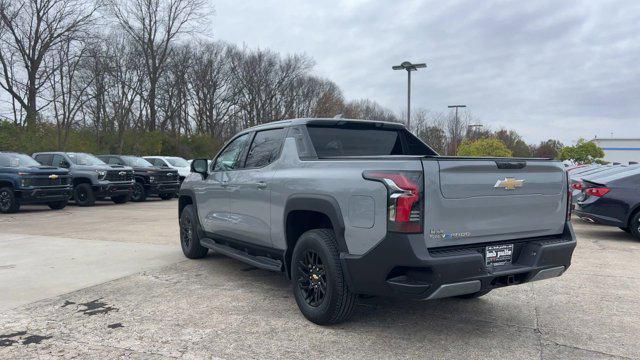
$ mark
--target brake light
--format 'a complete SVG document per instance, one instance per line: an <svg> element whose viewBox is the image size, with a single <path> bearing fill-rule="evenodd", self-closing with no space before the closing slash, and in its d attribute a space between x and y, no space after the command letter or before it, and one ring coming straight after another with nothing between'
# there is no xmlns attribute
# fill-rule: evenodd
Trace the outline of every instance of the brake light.
<svg viewBox="0 0 640 360"><path fill-rule="evenodd" d="M387 220L388 230L392 232L413 233L421 233L423 230L422 214L423 216L423 206L422 201L424 197L423 188L422 172L418 171L364 171L363 178L369 180L382 182L387 189Z"/></svg>
<svg viewBox="0 0 640 360"><path fill-rule="evenodd" d="M586 189L585 193L588 195L592 196L601 197L605 195L610 192L610 189L605 187L593 187L595 188L590 188Z"/></svg>
<svg viewBox="0 0 640 360"><path fill-rule="evenodd" d="M583 188L583 184L581 182L571 183L571 188L575 189L576 190L582 190Z"/></svg>

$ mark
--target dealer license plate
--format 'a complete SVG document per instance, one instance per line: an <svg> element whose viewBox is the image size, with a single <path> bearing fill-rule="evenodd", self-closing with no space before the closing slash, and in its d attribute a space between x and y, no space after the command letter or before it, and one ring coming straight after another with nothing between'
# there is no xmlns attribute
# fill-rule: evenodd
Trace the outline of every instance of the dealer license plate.
<svg viewBox="0 0 640 360"><path fill-rule="evenodd" d="M487 246L485 250L485 258L487 266L498 266L502 265L511 264L512 262L513 248L513 244L508 244L504 245L497 245Z"/></svg>

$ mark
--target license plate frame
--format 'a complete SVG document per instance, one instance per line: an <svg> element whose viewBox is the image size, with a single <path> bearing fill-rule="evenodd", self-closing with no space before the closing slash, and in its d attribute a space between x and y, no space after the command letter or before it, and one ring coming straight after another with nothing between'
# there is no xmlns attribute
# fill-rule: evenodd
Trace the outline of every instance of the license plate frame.
<svg viewBox="0 0 640 360"><path fill-rule="evenodd" d="M501 266L508 265L512 264L513 257L514 244L501 244L499 245L491 245L485 247L485 265L488 267Z"/></svg>

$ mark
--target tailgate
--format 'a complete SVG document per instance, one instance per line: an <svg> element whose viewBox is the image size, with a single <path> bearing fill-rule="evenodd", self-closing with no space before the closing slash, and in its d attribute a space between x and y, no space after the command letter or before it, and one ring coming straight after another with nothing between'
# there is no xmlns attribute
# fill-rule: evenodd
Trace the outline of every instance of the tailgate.
<svg viewBox="0 0 640 360"><path fill-rule="evenodd" d="M441 159L436 161L432 160L424 160L425 176L425 234L429 246L448 246L507 240L559 234L563 231L566 213L566 201L567 191L566 174L559 163L545 160Z"/></svg>

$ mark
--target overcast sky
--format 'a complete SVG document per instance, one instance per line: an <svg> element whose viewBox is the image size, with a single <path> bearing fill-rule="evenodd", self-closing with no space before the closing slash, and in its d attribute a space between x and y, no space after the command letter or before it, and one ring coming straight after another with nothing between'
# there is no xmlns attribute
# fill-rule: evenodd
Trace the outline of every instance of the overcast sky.
<svg viewBox="0 0 640 360"><path fill-rule="evenodd" d="M405 60L428 63L428 68L413 74L412 105L436 111L446 111L449 104L466 104L471 112L492 128L515 128L529 143L555 137L568 144L578 138L607 137L640 137L640 1L387 1L215 0L215 15L211 22L214 38L250 47L270 48L285 53L304 53L316 60L315 73L333 80L342 88L347 99L370 98L395 111L402 111L406 105L406 73L392 71L390 67Z"/></svg>

